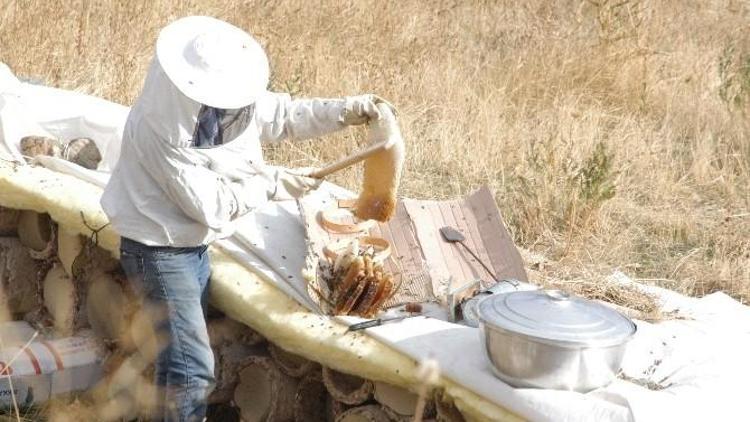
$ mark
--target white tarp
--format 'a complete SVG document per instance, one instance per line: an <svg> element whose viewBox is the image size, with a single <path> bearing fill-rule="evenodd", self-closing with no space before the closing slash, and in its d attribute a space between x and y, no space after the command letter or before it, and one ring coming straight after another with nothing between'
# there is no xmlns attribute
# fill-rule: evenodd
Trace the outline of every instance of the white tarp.
<svg viewBox="0 0 750 422"><path fill-rule="evenodd" d="M641 286L660 298L666 311L676 311L677 318L654 324L637 321L638 332L628 347L623 364L624 379L619 379L608 386L586 394L559 391L512 388L491 375L477 330L433 319L418 318L369 330L370 334L387 344L418 359L430 357L438 360L444 375L498 404L530 419L562 421L601 420L625 421L678 420L745 420L744 384L750 377L750 309L720 292L699 299L686 297L663 289ZM81 136L93 138L104 154L105 163L99 169L105 171L114 165L127 112L125 107L76 93L20 83L0 65L0 156L18 157L14 151L21 136L32 134L49 134L66 139ZM253 270L272 280L285 292L307 306L313 306L305 296L301 274L305 253L304 230L294 201L269 205L254 215L244 217L236 237L218 242L220 246ZM60 160L42 159L44 165L57 171L69 173L101 186L107 181L106 173L88 171ZM331 195L346 196L344 190L329 184L317 194L322 202ZM614 273L613 282L632 283L624 274Z"/></svg>
<svg viewBox="0 0 750 422"><path fill-rule="evenodd" d="M119 155L120 142L125 121L129 109L121 105L79 93L20 82L10 71L6 65L0 62L0 139L0 154L5 143L5 153L21 159L17 149L21 138L25 136L50 136L67 141L81 137L88 137L94 141L102 154L102 161L98 169L105 171L113 169Z"/></svg>

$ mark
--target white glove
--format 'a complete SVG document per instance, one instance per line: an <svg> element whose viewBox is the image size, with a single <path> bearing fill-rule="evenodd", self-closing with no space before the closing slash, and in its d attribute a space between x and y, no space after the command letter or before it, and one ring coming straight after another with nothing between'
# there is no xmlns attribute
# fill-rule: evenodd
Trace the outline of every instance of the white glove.
<svg viewBox="0 0 750 422"><path fill-rule="evenodd" d="M382 103L387 105L395 114L396 110L389 102L378 96L373 94L364 94L364 95L345 97L344 111L340 121L347 126L364 124L371 120L379 120L381 117L377 105Z"/></svg>
<svg viewBox="0 0 750 422"><path fill-rule="evenodd" d="M276 176L275 191L270 195L270 199L277 201L283 200L296 199L301 197L307 193L318 188L323 180L305 176L296 172L288 170L278 170ZM304 173L309 174L310 172Z"/></svg>

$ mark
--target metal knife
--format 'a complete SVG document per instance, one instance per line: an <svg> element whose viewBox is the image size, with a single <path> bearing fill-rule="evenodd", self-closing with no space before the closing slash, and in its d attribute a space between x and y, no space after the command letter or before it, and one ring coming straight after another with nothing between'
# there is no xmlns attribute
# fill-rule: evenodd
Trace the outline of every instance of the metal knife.
<svg viewBox="0 0 750 422"><path fill-rule="evenodd" d="M353 324L348 327L347 332L357 331L377 326L383 325L384 323L402 320L414 316L420 316L418 315L402 315L402 316L379 318L365 321L358 323Z"/></svg>

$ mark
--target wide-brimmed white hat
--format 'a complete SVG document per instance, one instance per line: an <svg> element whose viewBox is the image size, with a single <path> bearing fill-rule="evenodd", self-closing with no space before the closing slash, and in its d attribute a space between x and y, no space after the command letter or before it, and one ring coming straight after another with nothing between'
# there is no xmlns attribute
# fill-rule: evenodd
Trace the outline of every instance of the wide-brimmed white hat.
<svg viewBox="0 0 750 422"><path fill-rule="evenodd" d="M238 27L214 18L203 16L193 16L178 19L162 29L157 40L156 49L157 58L166 75L183 94L199 103L218 108L233 109L244 107L254 102L258 96L266 90L269 78L269 68L267 56L258 42L250 35Z"/></svg>

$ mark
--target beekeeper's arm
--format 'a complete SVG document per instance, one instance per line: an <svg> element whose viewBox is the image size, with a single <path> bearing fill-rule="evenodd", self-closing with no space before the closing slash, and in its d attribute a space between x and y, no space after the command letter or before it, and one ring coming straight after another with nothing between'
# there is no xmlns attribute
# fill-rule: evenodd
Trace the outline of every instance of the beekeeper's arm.
<svg viewBox="0 0 750 422"><path fill-rule="evenodd" d="M316 187L320 182L316 180L291 174L282 170L268 169L246 169L242 174L224 175L210 168L210 163L197 161L194 157L163 141L142 143L139 156L144 168L157 182L161 183L168 198L180 208L189 217L213 229L220 229L230 221L261 206L270 200L296 198Z"/></svg>
<svg viewBox="0 0 750 422"><path fill-rule="evenodd" d="M259 128L261 141L268 142L276 142L286 139L294 139L298 140L314 138L342 129L348 126L363 124L372 119L376 120L380 118L380 113L377 107L379 103L388 103L380 97L370 94L334 99L311 98L307 99L292 99L289 94L269 92L257 100L255 104L255 119Z"/></svg>

